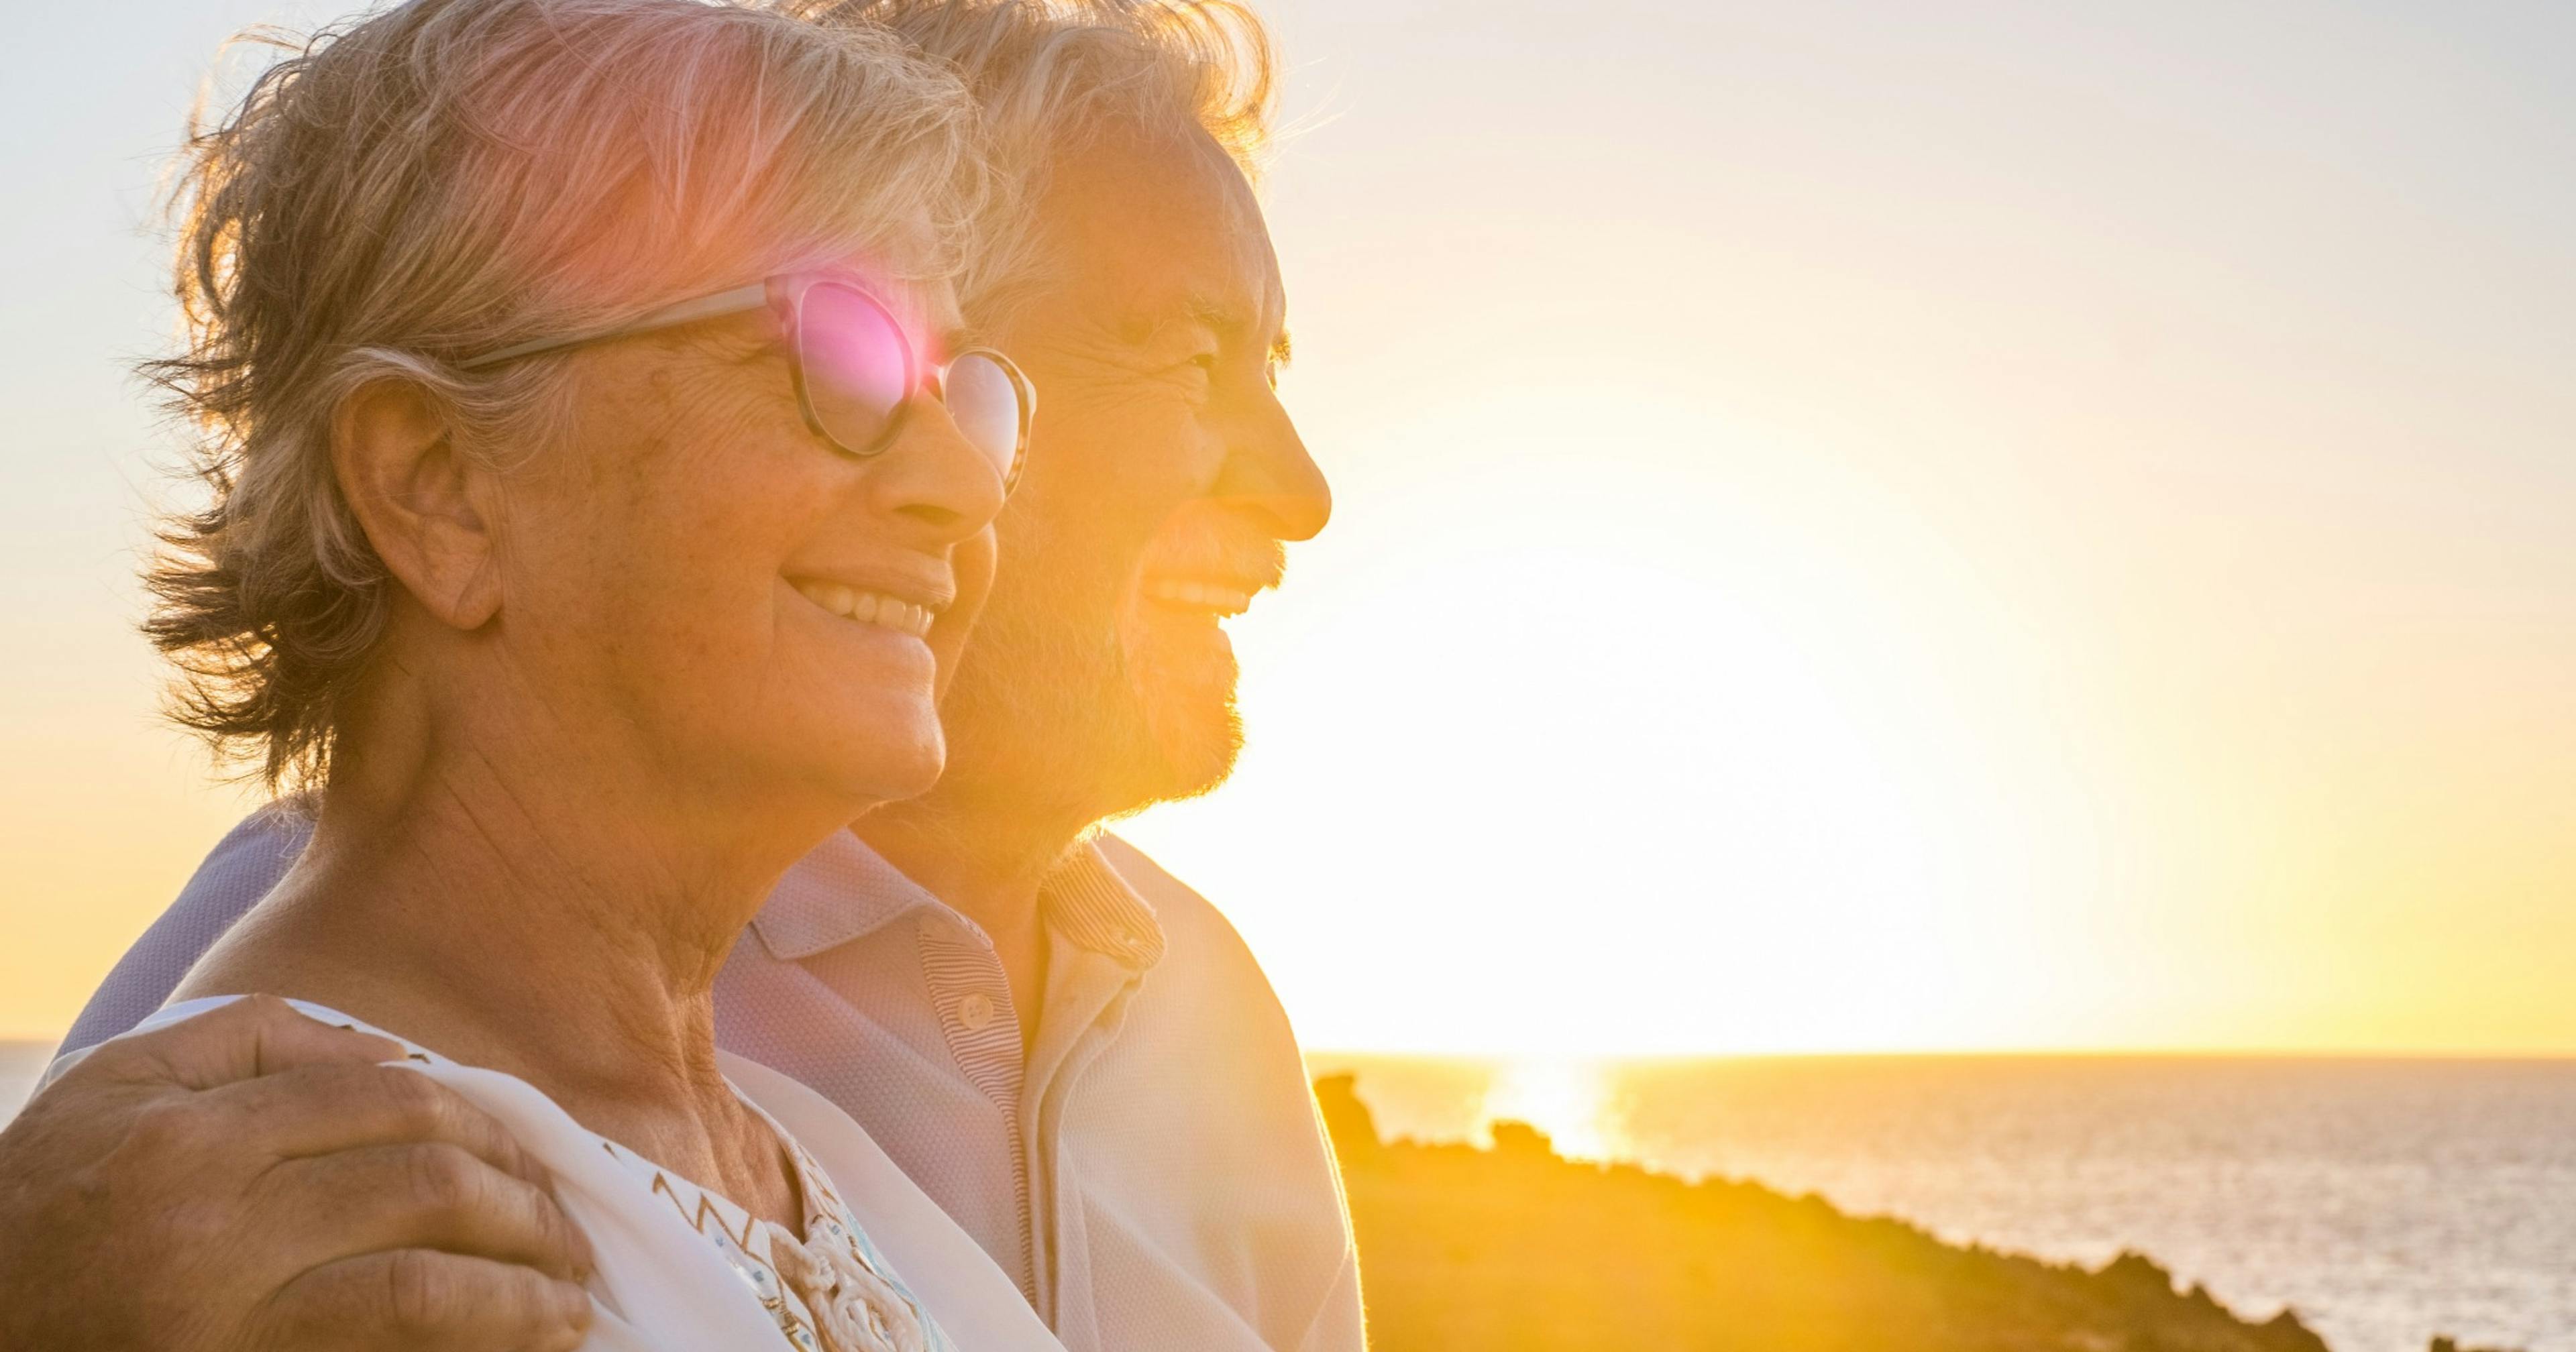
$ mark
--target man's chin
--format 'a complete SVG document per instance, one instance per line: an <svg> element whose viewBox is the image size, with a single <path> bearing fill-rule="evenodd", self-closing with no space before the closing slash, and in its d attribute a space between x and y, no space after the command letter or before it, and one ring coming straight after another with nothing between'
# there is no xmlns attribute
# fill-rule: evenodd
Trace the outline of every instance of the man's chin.
<svg viewBox="0 0 2576 1352"><path fill-rule="evenodd" d="M1186 674L1170 673L1137 692L1151 746L1154 782L1147 790L1148 801L1157 802L1197 797L1218 788L1232 773L1244 744L1243 726L1235 703L1235 666L1229 653L1221 663L1208 663Z"/></svg>
<svg viewBox="0 0 2576 1352"><path fill-rule="evenodd" d="M1158 735L1165 780L1151 796L1156 803L1197 797L1217 789L1232 775L1244 741L1240 721L1229 706L1215 727L1193 727L1186 731Z"/></svg>

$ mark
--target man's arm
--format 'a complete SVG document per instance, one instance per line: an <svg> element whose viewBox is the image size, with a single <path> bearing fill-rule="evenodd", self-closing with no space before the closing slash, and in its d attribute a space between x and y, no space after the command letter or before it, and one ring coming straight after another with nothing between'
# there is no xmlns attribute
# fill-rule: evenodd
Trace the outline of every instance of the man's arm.
<svg viewBox="0 0 2576 1352"><path fill-rule="evenodd" d="M581 1284L591 1265L586 1243L545 1190L545 1174L496 1121L429 1078L377 1063L402 1056L392 1041L318 1023L274 999L255 998L97 1048L44 1087L0 1136L0 1347L225 1352L379 1348L423 1352L573 1349L586 1335L592 1308Z"/></svg>
<svg viewBox="0 0 2576 1352"><path fill-rule="evenodd" d="M1224 1108L1192 1133L1208 1156L1203 1184L1242 1208L1233 1239L1251 1258L1257 1296L1240 1308L1277 1352L1366 1352L1365 1327L1358 1256L1333 1151L1288 1017L1254 955L1218 909L1127 841L1106 833L1097 842L1101 857L1154 909L1167 937L1167 951L1129 1015L1126 1038L1165 1037L1152 1051L1190 1067L1196 1094ZM1185 1009L1185 1018L1146 1018L1141 1006L1149 998L1163 1009ZM1129 1129L1148 1132L1147 1121L1137 1120Z"/></svg>
<svg viewBox="0 0 2576 1352"><path fill-rule="evenodd" d="M62 1043L57 1057L71 1055L128 1031L160 1008L196 961L269 892L302 853L313 831L300 801L285 800L252 813L218 843L164 914L131 946L92 997Z"/></svg>

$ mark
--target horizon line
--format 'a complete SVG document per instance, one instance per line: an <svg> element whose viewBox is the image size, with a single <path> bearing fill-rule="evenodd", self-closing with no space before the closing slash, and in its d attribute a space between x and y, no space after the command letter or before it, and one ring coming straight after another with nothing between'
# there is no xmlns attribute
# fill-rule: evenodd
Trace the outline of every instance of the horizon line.
<svg viewBox="0 0 2576 1352"><path fill-rule="evenodd" d="M2576 1061L2576 1047L2532 1049L2458 1048L2177 1047L2173 1046L1885 1048L1743 1050L1524 1050L1299 1045L1304 1060L1387 1059L1481 1063L1547 1063L1856 1060L2134 1060L2549 1062ZM61 1032L50 1036L0 1033L0 1047L53 1048L61 1044Z"/></svg>
<svg viewBox="0 0 2576 1352"><path fill-rule="evenodd" d="M1858 1060L2124 1060L2576 1062L2576 1048L2550 1049L2277 1048L2191 1047L2033 1047L1660 1051L1518 1051L1300 1046L1301 1055L1308 1060L1377 1059L1509 1063L1544 1063Z"/></svg>

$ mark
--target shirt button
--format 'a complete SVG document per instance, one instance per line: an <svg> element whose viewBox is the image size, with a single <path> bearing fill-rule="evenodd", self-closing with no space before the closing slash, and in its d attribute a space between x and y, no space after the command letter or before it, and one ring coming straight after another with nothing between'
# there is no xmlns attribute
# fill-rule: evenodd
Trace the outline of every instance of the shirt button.
<svg viewBox="0 0 2576 1352"><path fill-rule="evenodd" d="M958 1014L959 1020L968 1031L981 1031L991 1023L995 1015L995 1006L990 998L980 992L967 994L960 1003Z"/></svg>

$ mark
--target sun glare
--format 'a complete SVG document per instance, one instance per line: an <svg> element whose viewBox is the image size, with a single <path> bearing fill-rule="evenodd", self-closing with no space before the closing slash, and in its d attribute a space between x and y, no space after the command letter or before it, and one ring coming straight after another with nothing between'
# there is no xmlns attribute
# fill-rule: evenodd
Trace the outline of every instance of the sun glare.
<svg viewBox="0 0 2576 1352"><path fill-rule="evenodd" d="M1493 1123L1509 1121L1528 1124L1548 1136L1558 1154L1568 1159L1605 1160L1620 1156L1626 1148L1617 1133L1610 1081L1605 1068L1597 1062L1575 1059L1515 1060L1499 1068L1482 1104L1481 1119L1488 1133Z"/></svg>
<svg viewBox="0 0 2576 1352"><path fill-rule="evenodd" d="M2033 709L1994 660L2018 644L1891 510L1883 520L1826 519L1813 466L1691 412L1628 399L1623 423L1590 399L1494 397L1436 410L1357 453L1360 508L1293 560L1287 588L1238 625L1250 742L1238 779L1215 798L1158 811L1129 829L1168 864L1222 898L1284 990L1310 1044L1532 1055L1879 1048L2003 1036L2037 994L2017 958L2052 929L2036 912L2062 848L2083 845L2085 800L2025 753ZM1546 521L1546 530L1482 534L1477 520ZM1330 852L1281 850L1285 838L1332 841Z"/></svg>

